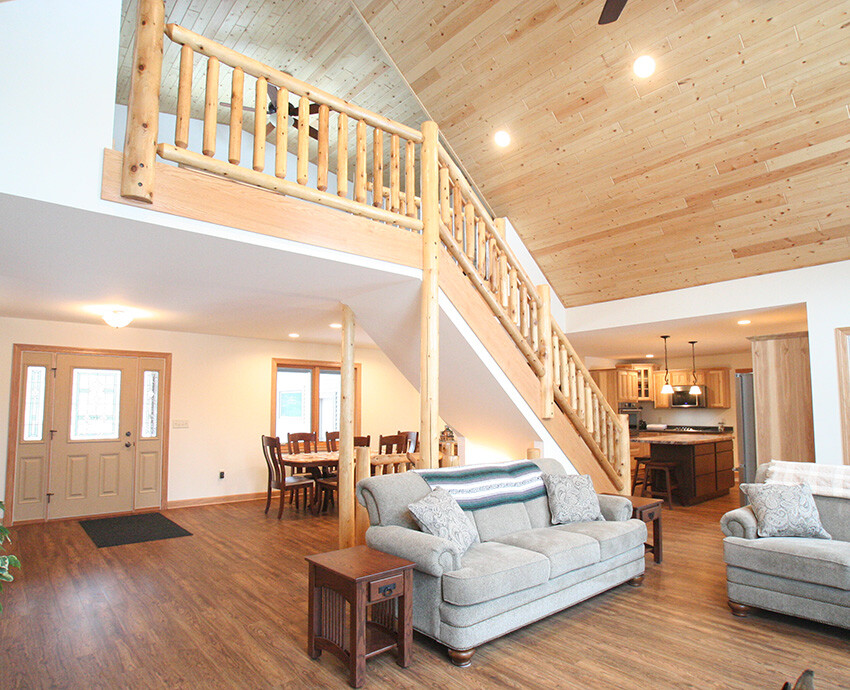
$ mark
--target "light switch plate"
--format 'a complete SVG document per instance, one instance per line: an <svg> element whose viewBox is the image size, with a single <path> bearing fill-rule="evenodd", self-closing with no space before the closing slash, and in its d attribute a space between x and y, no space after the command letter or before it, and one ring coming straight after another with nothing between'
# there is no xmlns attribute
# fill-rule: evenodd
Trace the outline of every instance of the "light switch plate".
<svg viewBox="0 0 850 690"><path fill-rule="evenodd" d="M182 429L189 428L189 424L188 420L178 419L174 419L171 426L175 429Z"/></svg>

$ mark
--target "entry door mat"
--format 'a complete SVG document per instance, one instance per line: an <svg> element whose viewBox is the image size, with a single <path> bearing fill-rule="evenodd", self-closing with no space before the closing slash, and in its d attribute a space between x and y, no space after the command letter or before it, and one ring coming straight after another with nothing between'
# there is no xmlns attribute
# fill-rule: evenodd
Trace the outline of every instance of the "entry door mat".
<svg viewBox="0 0 850 690"><path fill-rule="evenodd" d="M98 548L129 544L187 536L192 534L158 512L138 514L97 519L83 520L79 523Z"/></svg>

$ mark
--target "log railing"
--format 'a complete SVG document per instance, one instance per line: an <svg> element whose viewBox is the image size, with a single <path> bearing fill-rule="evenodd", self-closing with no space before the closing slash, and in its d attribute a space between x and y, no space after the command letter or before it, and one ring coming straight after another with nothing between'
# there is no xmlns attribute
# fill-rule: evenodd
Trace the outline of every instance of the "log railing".
<svg viewBox="0 0 850 690"><path fill-rule="evenodd" d="M417 184L417 145L422 143L422 132L371 112L315 88L283 72L245 56L175 24L167 24L164 35L181 46L181 54L174 144L158 143L157 150L159 157L176 163L416 231L423 229L415 200ZM189 151L189 129L194 56L202 55L206 60L202 152ZM217 131L220 104L219 79L222 64L231 70L227 161L216 157ZM241 166L245 79L254 79L254 119L251 167ZM289 170L288 152L291 135L296 153L295 171ZM267 173L266 138L274 145L274 158ZM353 180L349 185L350 158L349 141L354 144ZM336 173L336 190L329 190L329 172ZM369 189L380 191L369 200ZM332 147L336 149L335 161L330 160ZM311 180L310 169L316 169L315 180ZM272 110L275 122L267 122ZM270 109L270 93L275 97Z"/></svg>
<svg viewBox="0 0 850 690"><path fill-rule="evenodd" d="M121 193L126 197L151 203L154 189L154 152L165 160L418 232L437 218L441 243L478 292L540 380L542 420L553 417L556 405L565 413L615 487L620 491L628 490L629 443L627 426L609 405L560 328L551 320L549 287L535 285L505 240L505 220L491 217L483 201L443 147L429 144L429 154L422 156L426 131L436 145L436 125L426 123L421 131L370 112L174 24L164 26L164 35L181 46L178 94L174 143L157 143L164 7L158 0L142 0L139 9ZM194 61L197 54L205 59L205 95L201 152L188 150ZM231 72L227 152L217 152L220 99L219 88L222 65ZM242 165L245 77L254 81L254 120L250 168ZM295 166L289 166L290 129L294 130ZM274 94L274 123L268 123L270 94ZM266 145L270 140L275 150L267 164ZM330 179L331 169L336 173L335 191Z"/></svg>

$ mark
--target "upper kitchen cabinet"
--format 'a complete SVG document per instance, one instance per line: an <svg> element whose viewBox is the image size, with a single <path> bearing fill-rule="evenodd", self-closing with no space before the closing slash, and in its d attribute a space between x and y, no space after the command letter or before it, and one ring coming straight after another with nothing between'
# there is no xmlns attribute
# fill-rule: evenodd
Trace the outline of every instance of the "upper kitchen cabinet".
<svg viewBox="0 0 850 690"><path fill-rule="evenodd" d="M706 403L709 408L727 409L731 407L731 397L730 370L726 368L721 369L711 369L704 372L705 377L706 395Z"/></svg>
<svg viewBox="0 0 850 690"><path fill-rule="evenodd" d="M599 387L603 395L615 409L620 403L629 402L638 402L638 375L636 371L629 369L599 369L589 371L592 377Z"/></svg>
<svg viewBox="0 0 850 690"><path fill-rule="evenodd" d="M622 367L623 369L636 371L637 375L636 383L637 385L637 402L651 401L654 402L655 398L654 394L655 390L654 379L653 375L655 368L652 364L630 364Z"/></svg>
<svg viewBox="0 0 850 690"><path fill-rule="evenodd" d="M670 395L660 393L665 382L665 371L661 370L653 372L653 378L655 398L654 398L655 408L670 408ZM667 377L672 386L673 386L671 377Z"/></svg>

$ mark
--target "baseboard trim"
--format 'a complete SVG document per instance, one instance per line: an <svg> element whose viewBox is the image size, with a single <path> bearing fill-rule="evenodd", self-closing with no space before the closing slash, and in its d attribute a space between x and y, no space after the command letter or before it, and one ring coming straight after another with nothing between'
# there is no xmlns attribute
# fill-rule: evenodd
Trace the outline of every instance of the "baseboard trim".
<svg viewBox="0 0 850 690"><path fill-rule="evenodd" d="M167 509L171 509L231 503L250 501L264 499L268 496L266 492L255 492L257 493L230 495L189 499L185 499L167 502Z"/></svg>

